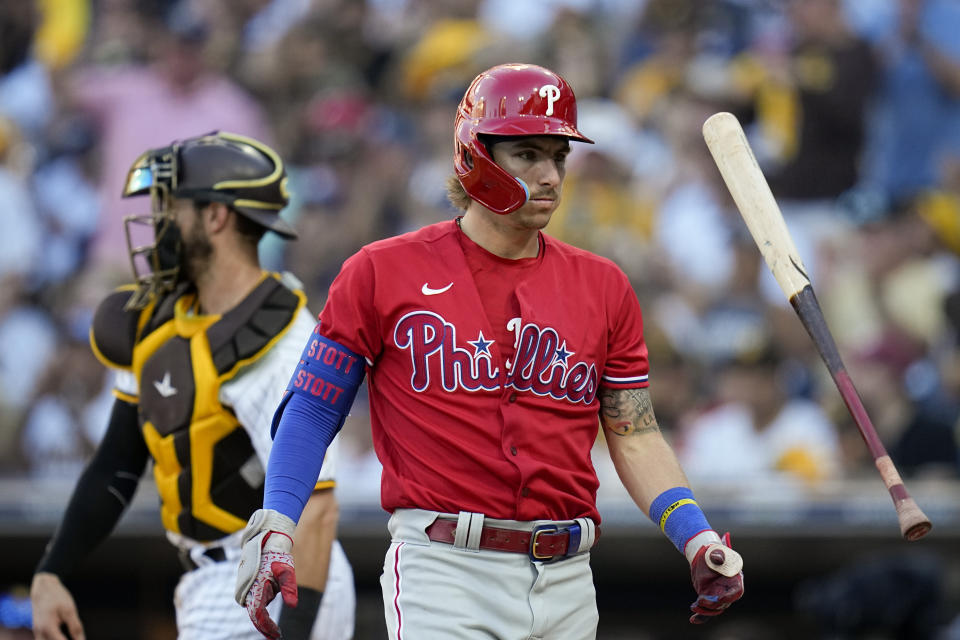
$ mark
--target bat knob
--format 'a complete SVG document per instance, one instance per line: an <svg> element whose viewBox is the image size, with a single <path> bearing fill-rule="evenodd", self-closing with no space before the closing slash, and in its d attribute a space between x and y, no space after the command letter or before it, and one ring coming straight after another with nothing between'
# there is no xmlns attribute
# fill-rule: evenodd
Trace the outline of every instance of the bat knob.
<svg viewBox="0 0 960 640"><path fill-rule="evenodd" d="M710 552L709 557L712 564L718 565L722 565L725 560L725 555L722 549L716 548Z"/></svg>
<svg viewBox="0 0 960 640"><path fill-rule="evenodd" d="M924 521L910 526L903 534L904 538L909 541L916 541L926 536L930 531L932 527L931 523L928 521Z"/></svg>
<svg viewBox="0 0 960 640"><path fill-rule="evenodd" d="M925 537L930 531L933 525L916 503L912 497L907 497L895 502L898 517L902 535L908 541L915 541Z"/></svg>
<svg viewBox="0 0 960 640"><path fill-rule="evenodd" d="M711 543L706 550L704 555L704 559L708 567L714 571L726 577L732 577L738 574L742 569L743 562L739 554L734 550L717 543Z"/></svg>

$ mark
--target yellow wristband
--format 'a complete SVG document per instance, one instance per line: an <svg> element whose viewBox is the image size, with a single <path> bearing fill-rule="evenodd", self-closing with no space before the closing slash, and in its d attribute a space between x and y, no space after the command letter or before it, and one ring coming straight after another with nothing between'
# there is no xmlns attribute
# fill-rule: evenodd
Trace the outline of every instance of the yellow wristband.
<svg viewBox="0 0 960 640"><path fill-rule="evenodd" d="M665 532L665 525L668 518L675 510L681 506L688 504L698 505L696 501L688 498L684 498L675 502L666 508L662 514L659 521L659 526L662 532Z"/></svg>

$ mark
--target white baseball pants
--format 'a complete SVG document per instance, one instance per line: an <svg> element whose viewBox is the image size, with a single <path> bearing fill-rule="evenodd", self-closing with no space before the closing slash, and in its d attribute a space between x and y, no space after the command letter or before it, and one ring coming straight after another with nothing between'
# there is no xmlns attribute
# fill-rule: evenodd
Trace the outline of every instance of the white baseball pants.
<svg viewBox="0 0 960 640"><path fill-rule="evenodd" d="M381 581L388 639L396 640L595 640L599 615L588 551L551 563L538 562L521 553L461 548L428 539L425 529L439 516L436 512L405 509L394 512L388 526L393 540L386 555Z"/></svg>

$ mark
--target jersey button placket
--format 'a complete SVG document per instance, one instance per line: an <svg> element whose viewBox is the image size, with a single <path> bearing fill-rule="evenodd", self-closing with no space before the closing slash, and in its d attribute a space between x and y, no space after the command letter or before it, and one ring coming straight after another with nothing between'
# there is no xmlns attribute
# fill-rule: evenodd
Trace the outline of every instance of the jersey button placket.
<svg viewBox="0 0 960 640"><path fill-rule="evenodd" d="M518 451L516 447L511 445L510 450L511 455L516 456L518 455Z"/></svg>

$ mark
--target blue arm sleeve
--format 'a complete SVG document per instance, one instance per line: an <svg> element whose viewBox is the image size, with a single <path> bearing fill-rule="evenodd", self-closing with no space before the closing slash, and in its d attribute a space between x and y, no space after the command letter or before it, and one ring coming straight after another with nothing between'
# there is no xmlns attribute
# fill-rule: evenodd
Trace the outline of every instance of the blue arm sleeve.
<svg viewBox="0 0 960 640"><path fill-rule="evenodd" d="M264 508L277 510L297 522L313 490L322 465L325 453L343 422L343 416L312 402L298 394L289 394L277 412L282 411L270 455L265 482Z"/></svg>
<svg viewBox="0 0 960 640"><path fill-rule="evenodd" d="M315 327L290 382L285 395L274 415L272 430L274 441L267 466L263 508L276 510L297 522L318 478L326 451L336 434L344 423L364 374L362 358L345 347L319 334Z"/></svg>

